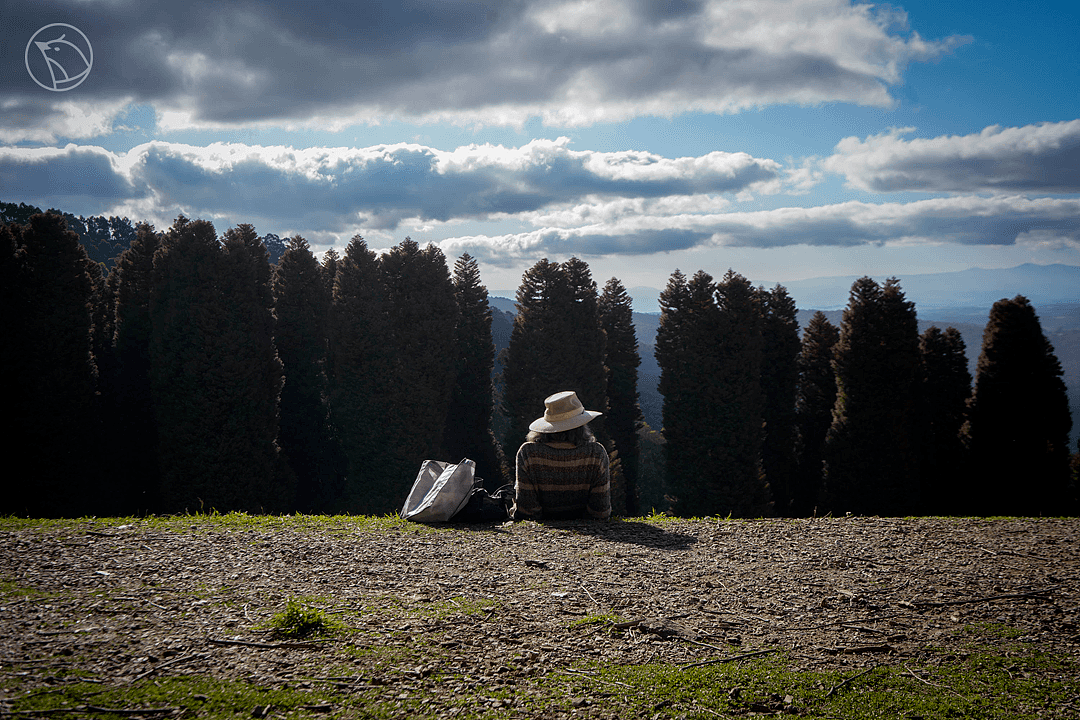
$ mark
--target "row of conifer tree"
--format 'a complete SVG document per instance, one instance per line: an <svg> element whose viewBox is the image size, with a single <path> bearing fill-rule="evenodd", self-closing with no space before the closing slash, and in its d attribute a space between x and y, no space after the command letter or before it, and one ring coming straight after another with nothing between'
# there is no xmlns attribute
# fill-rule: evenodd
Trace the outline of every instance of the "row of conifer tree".
<svg viewBox="0 0 1080 720"><path fill-rule="evenodd" d="M574 388L586 406L606 412L593 429L613 454L613 501L618 513L637 514L651 507L688 515L759 515L964 513L1059 514L1075 510L1076 488L1066 445L1071 424L1061 369L1029 303L1021 297L993 306L973 390L959 332L932 328L919 336L913 307L896 282L856 281L840 329L816 314L800 338L794 303L784 288L758 289L733 271L717 282L702 271L688 279L676 270L664 291L656 349L663 400L663 470L646 472L640 441L658 436L643 424L637 397L638 347L628 293L614 277L599 291L585 262L537 262L522 278L510 341L495 378L490 307L476 261L465 254L450 269L441 250L407 239L379 257L357 235L341 255L330 249L320 262L302 238L288 240L276 265L251 225L238 225L219 237L212 223L180 217L165 233L140 224L110 271L92 261L61 215L52 211L0 227L0 264L8 338L1 351L15 428L4 436L10 458L30 458L0 512L41 516L201 511L386 513L399 509L422 459L473 459L490 488L513 480L513 456L550 392Z"/></svg>

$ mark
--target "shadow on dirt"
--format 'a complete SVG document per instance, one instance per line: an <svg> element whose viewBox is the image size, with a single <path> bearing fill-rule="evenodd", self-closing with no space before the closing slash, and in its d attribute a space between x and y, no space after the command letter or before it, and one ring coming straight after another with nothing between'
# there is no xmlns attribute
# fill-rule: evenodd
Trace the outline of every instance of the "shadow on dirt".
<svg viewBox="0 0 1080 720"><path fill-rule="evenodd" d="M655 525L633 520L613 519L606 522L583 520L545 520L538 523L545 527L555 530L590 536L608 541L639 545L657 549L685 549L697 543L697 537L672 530L666 530ZM461 530L508 535L512 533L512 526L505 523L485 522L487 523L451 523L446 526Z"/></svg>
<svg viewBox="0 0 1080 720"><path fill-rule="evenodd" d="M590 536L607 541L639 545L657 549L666 549L679 550L688 548L697 542L697 537L643 522L631 520L614 519L607 522L597 522L581 520L569 521L549 521L544 523L547 527L562 529L577 534Z"/></svg>

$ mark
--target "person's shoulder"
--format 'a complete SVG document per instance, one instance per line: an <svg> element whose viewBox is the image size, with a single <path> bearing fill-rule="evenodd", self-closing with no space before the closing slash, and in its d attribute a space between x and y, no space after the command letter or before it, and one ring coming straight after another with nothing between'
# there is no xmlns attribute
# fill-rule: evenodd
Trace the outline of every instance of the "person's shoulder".
<svg viewBox="0 0 1080 720"><path fill-rule="evenodd" d="M598 441L595 440L585 444L585 446L592 454L607 457L608 455L606 448Z"/></svg>

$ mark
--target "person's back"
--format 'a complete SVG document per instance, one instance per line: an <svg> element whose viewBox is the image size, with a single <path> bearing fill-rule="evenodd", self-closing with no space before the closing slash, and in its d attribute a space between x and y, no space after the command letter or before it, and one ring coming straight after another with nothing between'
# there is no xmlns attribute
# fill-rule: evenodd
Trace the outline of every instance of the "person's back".
<svg viewBox="0 0 1080 720"><path fill-rule="evenodd" d="M609 457L603 446L594 439L585 424L602 413L585 410L573 392L563 392L550 396L545 402L545 416L531 423L528 441L519 448L516 459L516 495L513 517L517 519L557 519L580 518L607 519L610 515Z"/></svg>

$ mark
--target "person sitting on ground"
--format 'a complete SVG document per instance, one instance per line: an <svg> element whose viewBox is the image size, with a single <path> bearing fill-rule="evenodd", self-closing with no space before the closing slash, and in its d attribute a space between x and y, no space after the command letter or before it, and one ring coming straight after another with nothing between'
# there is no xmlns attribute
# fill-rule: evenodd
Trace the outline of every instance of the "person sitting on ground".
<svg viewBox="0 0 1080 720"><path fill-rule="evenodd" d="M609 519L611 511L608 453L585 425L603 413L586 410L574 391L563 391L545 398L545 415L531 423L527 440L519 449L516 456L516 499L511 516L516 520L539 520L583 518Z"/></svg>

